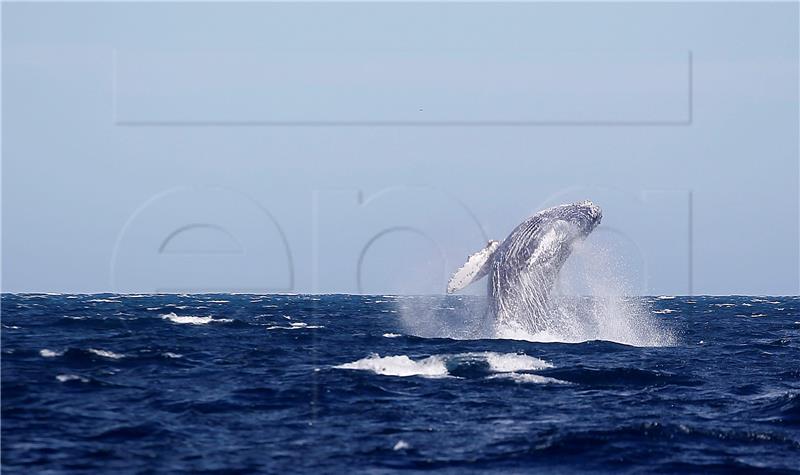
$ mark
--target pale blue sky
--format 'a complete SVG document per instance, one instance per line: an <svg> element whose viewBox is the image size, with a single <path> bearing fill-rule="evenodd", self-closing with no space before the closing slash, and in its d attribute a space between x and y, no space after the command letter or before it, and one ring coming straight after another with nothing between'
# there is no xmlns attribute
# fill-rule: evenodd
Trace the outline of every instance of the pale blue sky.
<svg viewBox="0 0 800 475"><path fill-rule="evenodd" d="M794 294L798 293L798 7L796 3L643 4L629 3L315 4L3 3L2 291L106 291L215 290L319 292L433 293L443 291L448 274L488 238L502 239L524 217L546 205L589 198L604 208L604 220L593 239L612 249L627 266L636 291L651 294Z"/></svg>

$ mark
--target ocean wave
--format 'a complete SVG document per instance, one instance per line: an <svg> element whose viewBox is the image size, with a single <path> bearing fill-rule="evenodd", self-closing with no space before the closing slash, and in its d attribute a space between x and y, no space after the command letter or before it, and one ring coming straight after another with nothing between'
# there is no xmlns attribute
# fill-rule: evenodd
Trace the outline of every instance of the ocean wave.
<svg viewBox="0 0 800 475"><path fill-rule="evenodd" d="M221 323L232 322L232 319L215 319L211 316L206 317L194 316L179 316L172 312L168 314L161 315L162 319L168 320L174 323L178 324L182 324L203 325L213 322L217 323Z"/></svg>
<svg viewBox="0 0 800 475"><path fill-rule="evenodd" d="M482 353L467 353L467 356L476 357L484 357L493 371L500 372L531 371L552 368L552 364L544 360L523 354L509 353L484 352Z"/></svg>
<svg viewBox="0 0 800 475"><path fill-rule="evenodd" d="M289 324L291 326L282 326L276 325L270 326L265 329L269 330L273 330L280 329L285 330L308 329L317 329L324 328L324 326L318 325L309 325L303 322L293 322Z"/></svg>
<svg viewBox="0 0 800 475"><path fill-rule="evenodd" d="M767 396L763 398L763 402L759 401L761 404L756 413L758 420L775 424L794 426L800 426L800 393L796 392L787 392L783 394Z"/></svg>
<svg viewBox="0 0 800 475"><path fill-rule="evenodd" d="M412 447L407 442L401 439L393 446L393 450L395 451L404 450L410 449Z"/></svg>
<svg viewBox="0 0 800 475"><path fill-rule="evenodd" d="M76 382L87 383L91 381L87 378L73 374L60 374L55 377L59 382L64 383L76 381Z"/></svg>
<svg viewBox="0 0 800 475"><path fill-rule="evenodd" d="M47 358L52 358L60 356L64 354L64 352L62 351L57 351L46 349L41 349L39 352L40 356Z"/></svg>
<svg viewBox="0 0 800 475"><path fill-rule="evenodd" d="M580 365L572 367L557 368L544 371L543 375L571 383L600 388L627 387L650 387L677 386L692 387L702 385L703 381L690 375L678 374L669 372L627 367L605 368L595 368Z"/></svg>
<svg viewBox="0 0 800 475"><path fill-rule="evenodd" d="M471 352L451 355L433 355L422 359L414 360L406 355L384 356L374 354L356 361L336 366L333 368L369 371L380 375L406 377L411 376L419 376L431 378L458 377L463 378L473 378L486 377L500 373L505 373L522 375L527 374L518 372L541 370L554 367L551 363L524 354L512 353L482 352ZM534 382L537 378L529 378L528 382ZM524 375L519 377L524 380Z"/></svg>
<svg viewBox="0 0 800 475"><path fill-rule="evenodd" d="M96 357L100 357L111 360L120 360L124 359L134 361L140 361L144 359L158 355L158 353L151 353L151 350L144 350L135 355L130 355L103 349L93 348L84 349L75 347L62 350L54 350L45 348L38 351L39 355L44 358L51 358L64 357L65 360L76 362L85 362L96 361ZM162 352L160 356L171 359L176 359L183 358L184 355L172 352Z"/></svg>
<svg viewBox="0 0 800 475"><path fill-rule="evenodd" d="M412 360L408 356L404 355L381 357L375 354L368 357L353 362L335 366L335 368L342 369L363 370L370 371L376 374L391 376L407 377L412 376L435 377L448 377L449 373L442 357L434 355L417 361Z"/></svg>
<svg viewBox="0 0 800 475"><path fill-rule="evenodd" d="M520 373L512 372L510 373L502 373L488 376L488 379L509 379L515 382L520 383L551 384L572 384L572 383L554 378L528 373Z"/></svg>
<svg viewBox="0 0 800 475"><path fill-rule="evenodd" d="M594 297L574 303L574 325L555 324L536 337L560 343L534 343L497 338L494 326L484 326L485 296L401 297L394 303L366 304L363 296L325 296L313 305L305 298L268 297L258 304L247 303L251 297L162 295L151 298L120 298L122 305L85 302L110 295L27 299L3 293L3 434L9 439L2 463L11 472L101 471L125 458L126 453L149 453L174 462L174 471L252 470L315 473L323 466L333 473L346 473L352 461L335 450L297 451L298 416L311 414L308 401L318 398L315 427L305 445L322 447L350 445L365 471L428 471L433 470L526 472L629 471L647 473L747 472L792 473L800 448L800 369L797 356L800 332L800 297L743 296L677 297L672 300L641 297L642 314L593 313ZM675 347L644 348L607 341L568 342L595 336L649 342L646 325L650 322L679 338ZM221 425L248 429L270 426L258 436L220 440L203 436ZM73 431L84 449L80 454L65 445L60 456L46 440L51 434ZM182 325L161 316L173 312L178 316L208 317L198 326ZM130 471L147 471L152 459L133 458ZM230 311L213 310L227 307L208 303L208 299L230 299ZM380 313L402 305L412 309L403 315ZM668 315L652 314L665 308L678 310ZM126 401L134 401L133 410L120 410ZM447 434L446 443L436 444L437 434ZM111 451L113 444L124 446L127 452ZM324 324L324 330L302 328ZM232 323L213 323L225 317Z"/></svg>
<svg viewBox="0 0 800 475"><path fill-rule="evenodd" d="M125 357L125 355L120 354L105 350L91 348L87 350L90 351L89 352L102 357L112 359L120 359Z"/></svg>

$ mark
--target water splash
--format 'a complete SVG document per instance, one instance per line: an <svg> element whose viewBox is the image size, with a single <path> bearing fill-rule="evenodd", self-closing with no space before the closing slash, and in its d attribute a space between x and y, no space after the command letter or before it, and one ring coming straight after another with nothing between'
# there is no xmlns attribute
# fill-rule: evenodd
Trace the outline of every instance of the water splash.
<svg viewBox="0 0 800 475"><path fill-rule="evenodd" d="M565 342L574 343L593 340L604 340L635 346L674 346L677 338L656 316L645 299L637 296L630 278L631 273L626 263L606 245L589 240L576 245L551 292L546 303L535 308L536 315L518 314L499 322L487 317L486 298L469 296L431 296L423 298L411 298L399 302L401 320L407 332L416 336L461 339L495 338L524 340L538 342ZM527 329L529 321L547 321L544 330L533 332Z"/></svg>
<svg viewBox="0 0 800 475"><path fill-rule="evenodd" d="M551 337L564 341L606 340L636 346L672 346L676 344L676 337L654 314L647 300L637 296L631 277L633 273L627 262L607 246L591 240L576 245L567 265L562 270L552 295L553 308L558 326L550 326Z"/></svg>
<svg viewBox="0 0 800 475"><path fill-rule="evenodd" d="M486 318L487 304L485 297L466 295L459 296L447 295L431 295L429 296L417 296L397 297L398 313L406 334L428 338L478 339L495 337L490 320Z"/></svg>

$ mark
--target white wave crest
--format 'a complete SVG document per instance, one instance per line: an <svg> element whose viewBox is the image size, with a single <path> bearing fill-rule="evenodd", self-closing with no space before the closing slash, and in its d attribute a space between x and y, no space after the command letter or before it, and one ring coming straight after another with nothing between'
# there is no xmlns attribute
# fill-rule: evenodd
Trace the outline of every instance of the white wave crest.
<svg viewBox="0 0 800 475"><path fill-rule="evenodd" d="M88 383L89 381L87 378L72 374L60 374L55 377L58 381L63 383L71 381L79 381L83 383Z"/></svg>
<svg viewBox="0 0 800 475"><path fill-rule="evenodd" d="M449 355L434 355L417 360L413 360L405 355L388 356L382 357L376 354L353 362L336 366L334 368L371 371L376 374L401 377L418 376L433 378L452 377L449 367L458 367L460 363L479 360L487 362L489 373L515 373L521 371L533 371L554 367L549 362L523 354L511 353L480 352Z"/></svg>
<svg viewBox="0 0 800 475"><path fill-rule="evenodd" d="M493 371L500 373L523 371L534 371L553 367L552 364L543 360L523 354L486 352L481 354L471 354L470 355L484 356Z"/></svg>
<svg viewBox="0 0 800 475"><path fill-rule="evenodd" d="M100 349L96 349L90 348L88 351L92 353L105 358L114 359L120 359L125 357L125 355L119 354L109 351Z"/></svg>
<svg viewBox="0 0 800 475"><path fill-rule="evenodd" d="M39 352L40 356L47 358L51 358L56 357L63 355L63 351L60 352L47 349L41 349Z"/></svg>
<svg viewBox="0 0 800 475"><path fill-rule="evenodd" d="M436 377L447 377L449 374L443 358L436 355L415 361L405 355L381 357L376 353L366 358L358 360L354 362L335 366L335 368L342 369L364 370L371 371L377 374L383 375L405 377L411 376Z"/></svg>
<svg viewBox="0 0 800 475"><path fill-rule="evenodd" d="M394 451L405 450L411 448L410 444L405 441L401 439L394 445L393 449Z"/></svg>
<svg viewBox="0 0 800 475"><path fill-rule="evenodd" d="M518 383L552 384L571 384L571 383L557 379L529 373L520 373L513 372L509 373L503 373L489 376L488 379L510 379Z"/></svg>
<svg viewBox="0 0 800 475"><path fill-rule="evenodd" d="M230 319L215 319L210 316L206 317L192 316L179 316L172 312L171 313L163 315L161 317L174 323L181 324L204 325L212 322L216 322L223 323L233 321Z"/></svg>
<svg viewBox="0 0 800 475"><path fill-rule="evenodd" d="M294 322L289 324L291 326L280 326L276 325L270 326L265 329L271 330L280 329L285 330L308 329L317 329L324 328L324 326L318 325L309 325L303 322Z"/></svg>

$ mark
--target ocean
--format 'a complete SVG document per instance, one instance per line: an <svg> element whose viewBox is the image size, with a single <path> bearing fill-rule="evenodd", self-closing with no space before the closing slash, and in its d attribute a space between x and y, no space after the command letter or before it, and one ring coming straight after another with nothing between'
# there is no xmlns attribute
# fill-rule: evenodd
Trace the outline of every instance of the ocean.
<svg viewBox="0 0 800 475"><path fill-rule="evenodd" d="M622 306L605 307L604 313L587 312L584 326L544 335L502 334L503 338L476 332L472 324L481 313L482 297L456 296L281 295L210 294L194 295L88 295L2 294L2 473L166 473L175 474L236 473L491 473L800 473L800 297L702 296L636 298ZM615 318L632 304L646 315L633 318ZM566 324L582 317L580 304Z"/></svg>

